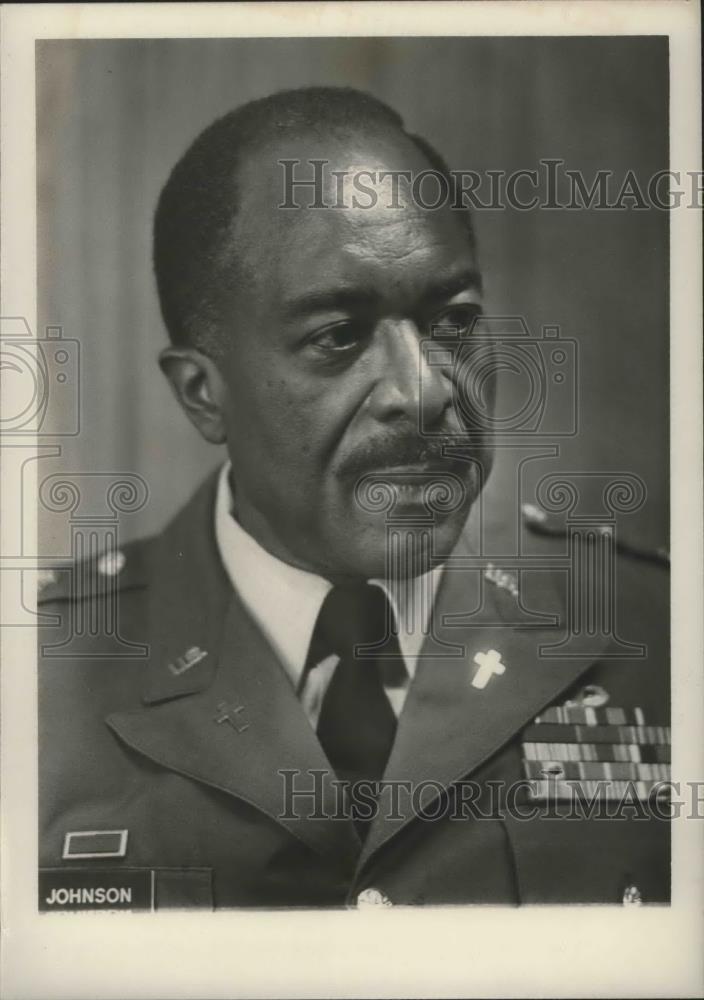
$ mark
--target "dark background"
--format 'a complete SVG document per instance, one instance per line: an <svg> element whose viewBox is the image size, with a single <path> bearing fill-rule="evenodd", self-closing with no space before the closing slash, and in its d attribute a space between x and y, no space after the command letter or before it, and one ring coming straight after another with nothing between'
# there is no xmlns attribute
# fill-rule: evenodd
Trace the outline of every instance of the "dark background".
<svg viewBox="0 0 704 1000"><path fill-rule="evenodd" d="M45 41L37 44L39 323L61 325L65 336L81 341L82 420L80 436L63 439L61 459L43 459L40 472L137 472L149 483L149 503L120 523L123 540L157 529L181 505L204 473L222 459L217 449L203 444L180 411L157 367L156 355L166 340L150 270L151 217L158 193L171 167L200 129L233 106L282 88L312 84L350 85L371 91L401 112L409 128L435 143L452 168L478 171L535 169L542 158L561 158L591 181L597 169L613 170L618 184L632 168L645 186L650 175L668 166L668 60L666 37L560 38L424 38ZM475 217L489 312L524 315L535 337L544 325L560 325L562 336L578 341L580 426L578 435L561 443L559 457L541 470L634 472L645 481L648 497L641 510L624 518L624 533L653 547L667 542L668 514L668 217L661 211L591 211L484 210ZM503 450L485 495L484 514L493 526L515 517L517 452ZM44 536L53 529L45 514Z"/></svg>

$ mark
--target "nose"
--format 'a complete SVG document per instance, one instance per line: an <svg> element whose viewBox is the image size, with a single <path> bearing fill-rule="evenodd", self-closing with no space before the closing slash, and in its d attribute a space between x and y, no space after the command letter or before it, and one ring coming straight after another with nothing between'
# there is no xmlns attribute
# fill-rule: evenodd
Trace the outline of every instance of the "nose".
<svg viewBox="0 0 704 1000"><path fill-rule="evenodd" d="M378 362L381 367L378 378L370 398L370 405L373 416L382 423L404 418L421 427L436 424L452 404L452 380L445 368L430 364L423 348L421 333L412 321L400 320L386 323L379 331L379 343Z"/></svg>

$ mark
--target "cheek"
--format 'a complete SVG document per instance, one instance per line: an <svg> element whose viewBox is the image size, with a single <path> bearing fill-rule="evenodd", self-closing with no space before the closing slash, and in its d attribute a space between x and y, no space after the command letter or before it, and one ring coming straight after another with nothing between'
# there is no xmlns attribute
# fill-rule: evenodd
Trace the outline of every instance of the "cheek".
<svg viewBox="0 0 704 1000"><path fill-rule="evenodd" d="M282 471L299 481L323 472L340 449L349 443L350 427L356 427L355 417L367 392L368 372L356 369L334 377L308 371L294 353L259 352L254 359L243 351L233 362L228 383L227 428L231 453L239 453L251 462L260 461L260 455L267 455L272 476Z"/></svg>
<svg viewBox="0 0 704 1000"><path fill-rule="evenodd" d="M247 463L259 477L298 480L310 475L314 459L326 449L325 429L327 425L321 413L320 400L292 385L289 380L269 374L258 379L254 378L243 379L230 390L227 418L227 433L231 453Z"/></svg>

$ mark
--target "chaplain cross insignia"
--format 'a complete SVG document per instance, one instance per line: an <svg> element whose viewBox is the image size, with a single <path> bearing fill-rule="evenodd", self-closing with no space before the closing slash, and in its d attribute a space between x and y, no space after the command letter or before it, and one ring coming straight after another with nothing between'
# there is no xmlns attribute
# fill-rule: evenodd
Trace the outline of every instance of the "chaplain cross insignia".
<svg viewBox="0 0 704 1000"><path fill-rule="evenodd" d="M474 663L478 664L478 669L475 674L472 681L472 686L477 689L482 690L486 687L489 681L494 674L499 675L503 674L506 669L505 665L501 662L501 654L497 651L492 649L487 652L479 652L474 657Z"/></svg>
<svg viewBox="0 0 704 1000"><path fill-rule="evenodd" d="M244 733L249 727L249 722L242 725L238 724L237 716L245 709L243 705L235 706L229 705L223 701L217 705L218 714L214 717L214 721L219 724L227 722L237 733Z"/></svg>

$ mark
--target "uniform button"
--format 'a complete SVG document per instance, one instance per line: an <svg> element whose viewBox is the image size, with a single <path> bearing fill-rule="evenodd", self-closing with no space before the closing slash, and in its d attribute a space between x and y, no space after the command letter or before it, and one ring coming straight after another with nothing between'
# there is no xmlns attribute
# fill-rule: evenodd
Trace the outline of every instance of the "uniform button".
<svg viewBox="0 0 704 1000"><path fill-rule="evenodd" d="M100 557L97 565L98 571L101 575L113 577L119 574L125 566L126 558L123 552L117 550L106 553Z"/></svg>
<svg viewBox="0 0 704 1000"><path fill-rule="evenodd" d="M44 568L46 569L39 569L37 575L37 588L39 592L51 585L55 584L57 580L57 576L54 570Z"/></svg>
<svg viewBox="0 0 704 1000"><path fill-rule="evenodd" d="M371 887L363 890L357 896L357 907L372 906L392 906L390 899L382 892L375 888Z"/></svg>
<svg viewBox="0 0 704 1000"><path fill-rule="evenodd" d="M622 898L623 905L641 905L643 902L643 898L639 888L633 884L626 887L623 894L623 900Z"/></svg>

